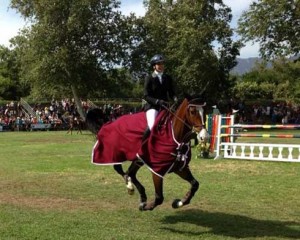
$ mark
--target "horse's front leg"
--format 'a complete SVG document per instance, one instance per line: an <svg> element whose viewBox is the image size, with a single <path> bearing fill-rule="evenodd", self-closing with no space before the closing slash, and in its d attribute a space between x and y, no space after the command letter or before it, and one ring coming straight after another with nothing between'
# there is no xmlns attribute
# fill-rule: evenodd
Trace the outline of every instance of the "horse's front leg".
<svg viewBox="0 0 300 240"><path fill-rule="evenodd" d="M182 199L175 199L172 204L173 209L174 208L178 208L183 206L189 204L191 200L197 191L199 187L199 183L193 176L188 166L185 167L185 168L181 170L175 171L175 173L183 179L187 181L191 184L191 188L190 189Z"/></svg>
<svg viewBox="0 0 300 240"><path fill-rule="evenodd" d="M155 198L153 201L146 203L143 204L140 208L141 211L152 210L157 206L162 204L164 200L163 191L163 178L160 177L153 173L152 172L152 177L154 185L155 191Z"/></svg>

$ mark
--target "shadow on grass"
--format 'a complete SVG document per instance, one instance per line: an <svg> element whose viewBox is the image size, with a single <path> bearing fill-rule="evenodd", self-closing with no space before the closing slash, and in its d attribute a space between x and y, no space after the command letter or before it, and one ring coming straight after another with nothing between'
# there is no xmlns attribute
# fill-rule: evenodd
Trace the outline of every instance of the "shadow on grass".
<svg viewBox="0 0 300 240"><path fill-rule="evenodd" d="M260 220L244 216L217 212L210 212L198 210L187 210L178 212L176 215L167 216L162 219L162 224L169 224L184 223L193 224L200 227L208 228L211 230L196 233L182 229L167 227L162 227L162 229L181 234L193 235L210 234L237 238L260 237L273 237L295 239L300 239L300 223L298 222L277 221L267 220Z"/></svg>

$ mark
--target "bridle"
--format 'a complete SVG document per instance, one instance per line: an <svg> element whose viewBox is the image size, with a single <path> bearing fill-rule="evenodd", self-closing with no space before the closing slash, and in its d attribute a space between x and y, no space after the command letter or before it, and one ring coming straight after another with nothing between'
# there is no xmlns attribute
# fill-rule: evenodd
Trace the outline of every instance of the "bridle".
<svg viewBox="0 0 300 240"><path fill-rule="evenodd" d="M172 115L178 120L182 122L184 125L190 129L192 129L192 131L195 131L193 126L187 123L181 118L176 115L171 109L172 109L172 107L168 108L168 107L163 106L164 109ZM206 106L206 101L205 103L201 105L202 104L193 104L189 103L187 107L188 110L191 107L196 107L196 108L199 112L201 108L202 110L202 107ZM200 113L200 115L202 123L204 122L203 117ZM192 101L196 101L198 99L195 99Z"/></svg>
<svg viewBox="0 0 300 240"><path fill-rule="evenodd" d="M190 131L186 133L182 140L183 143L189 142L189 141L191 137L194 133L197 133L195 126L192 125L188 123L184 120L176 115L174 111L169 110L173 107L169 108L165 107L163 108L175 118L178 120L185 126L189 129L190 129ZM201 108L202 110L202 107L206 106L206 103L202 104L195 104L189 103L187 107L188 110L191 107L196 107L196 109L198 109L199 112ZM201 118L201 119L203 125L203 116L199 113ZM191 101L195 101L199 99L194 99Z"/></svg>

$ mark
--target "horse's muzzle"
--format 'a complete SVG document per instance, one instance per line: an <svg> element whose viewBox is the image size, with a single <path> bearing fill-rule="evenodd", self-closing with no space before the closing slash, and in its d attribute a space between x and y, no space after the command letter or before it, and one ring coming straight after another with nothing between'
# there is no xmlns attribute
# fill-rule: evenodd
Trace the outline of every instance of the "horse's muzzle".
<svg viewBox="0 0 300 240"><path fill-rule="evenodd" d="M193 126L193 127L192 131L196 133L197 134L202 130L203 126Z"/></svg>

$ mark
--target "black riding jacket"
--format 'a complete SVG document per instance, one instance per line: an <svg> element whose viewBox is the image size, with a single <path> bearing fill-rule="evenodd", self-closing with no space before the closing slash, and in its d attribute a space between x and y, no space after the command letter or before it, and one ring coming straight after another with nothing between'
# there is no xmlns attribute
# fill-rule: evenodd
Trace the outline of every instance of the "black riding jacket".
<svg viewBox="0 0 300 240"><path fill-rule="evenodd" d="M173 80L170 75L168 75L164 73L162 75L162 84L159 79L159 78L155 72L152 73L152 74L146 77L144 87L144 99L146 102L144 109L146 111L149 109L154 109L158 110L160 109L160 105L158 104L159 100L163 100L163 101L167 102L171 99L175 100L173 99L177 96L175 96L175 88Z"/></svg>

